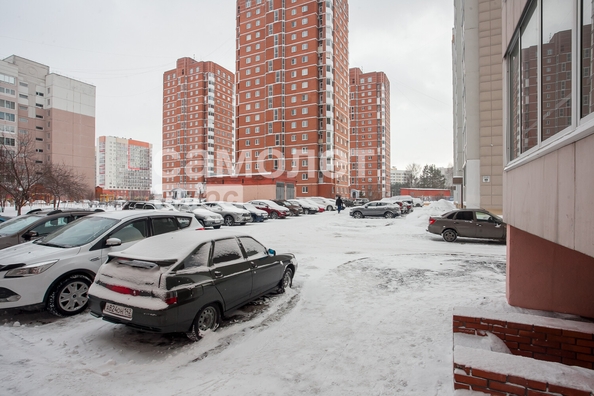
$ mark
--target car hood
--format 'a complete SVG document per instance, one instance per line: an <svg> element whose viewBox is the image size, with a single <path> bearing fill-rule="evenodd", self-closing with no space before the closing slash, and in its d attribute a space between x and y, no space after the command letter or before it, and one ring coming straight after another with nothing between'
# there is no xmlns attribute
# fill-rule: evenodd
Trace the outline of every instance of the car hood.
<svg viewBox="0 0 594 396"><path fill-rule="evenodd" d="M366 207L362 206L356 206L349 209L352 210L359 209L363 209Z"/></svg>
<svg viewBox="0 0 594 396"><path fill-rule="evenodd" d="M30 242L3 249L0 253L0 265L5 265L19 263L31 264L47 260L60 259L66 259L77 255L81 249L81 247L62 248L58 247L40 245L32 242Z"/></svg>

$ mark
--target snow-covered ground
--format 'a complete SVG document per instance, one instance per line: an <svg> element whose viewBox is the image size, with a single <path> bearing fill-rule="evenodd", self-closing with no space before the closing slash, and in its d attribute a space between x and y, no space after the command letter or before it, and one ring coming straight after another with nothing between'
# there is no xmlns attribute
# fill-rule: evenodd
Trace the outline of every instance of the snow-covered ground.
<svg viewBox="0 0 594 396"><path fill-rule="evenodd" d="M456 306L478 307L497 312L523 311L507 305L505 298L505 245L496 242L469 240L449 243L425 231L429 216L443 213L451 208L449 203L441 201L397 219L353 219L346 213L330 212L231 228L235 232L250 234L275 251L295 253L299 263L292 289L281 295L269 296L243 308L227 319L219 330L207 334L199 343L192 343L183 335L163 335L144 333L97 319L88 314L70 318L56 318L46 313L0 312L0 394L7 395L306 395L453 395L452 366L452 309Z"/></svg>

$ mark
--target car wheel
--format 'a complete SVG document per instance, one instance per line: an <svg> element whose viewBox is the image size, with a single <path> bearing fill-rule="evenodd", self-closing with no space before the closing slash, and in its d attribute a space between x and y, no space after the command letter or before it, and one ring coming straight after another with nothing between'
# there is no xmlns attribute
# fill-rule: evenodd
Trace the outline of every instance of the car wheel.
<svg viewBox="0 0 594 396"><path fill-rule="evenodd" d="M286 269L280 282L279 286L277 290L278 293L284 293L286 289L292 287L293 272L290 268L286 268Z"/></svg>
<svg viewBox="0 0 594 396"><path fill-rule="evenodd" d="M275 212L271 212L270 217L272 219L278 219L278 214Z"/></svg>
<svg viewBox="0 0 594 396"><path fill-rule="evenodd" d="M457 238L457 234L455 230L451 229L447 229L442 232L442 236L445 241L450 242L454 242Z"/></svg>
<svg viewBox="0 0 594 396"><path fill-rule="evenodd" d="M224 217L224 224L227 226L232 226L234 224L234 220L232 216L228 215Z"/></svg>
<svg viewBox="0 0 594 396"><path fill-rule="evenodd" d="M394 216L392 212L386 212L385 214L384 212L384 217L387 219L393 218Z"/></svg>
<svg viewBox="0 0 594 396"><path fill-rule="evenodd" d="M88 302L88 291L92 281L87 275L79 274L74 274L59 282L51 291L47 303L47 310L54 315L62 317L67 316L72 316L80 313L86 309Z"/></svg>
<svg viewBox="0 0 594 396"><path fill-rule="evenodd" d="M215 229L219 229L222 227L220 225L216 225L212 227Z"/></svg>
<svg viewBox="0 0 594 396"><path fill-rule="evenodd" d="M329 204L326 208L327 211L332 211L333 209L334 208L330 205Z"/></svg>
<svg viewBox="0 0 594 396"><path fill-rule="evenodd" d="M243 226L247 223L243 222L239 224L241 225L242 226Z"/></svg>
<svg viewBox="0 0 594 396"><path fill-rule="evenodd" d="M361 219L359 218L363 218L363 216L361 212L359 211L357 211L353 213L353 217L356 218Z"/></svg>
<svg viewBox="0 0 594 396"><path fill-rule="evenodd" d="M186 333L187 337L193 341L197 342L202 338L201 335L202 332L209 330L215 331L219 327L220 321L220 314L219 309L215 304L210 304L202 308L198 313L192 325L190 332Z"/></svg>

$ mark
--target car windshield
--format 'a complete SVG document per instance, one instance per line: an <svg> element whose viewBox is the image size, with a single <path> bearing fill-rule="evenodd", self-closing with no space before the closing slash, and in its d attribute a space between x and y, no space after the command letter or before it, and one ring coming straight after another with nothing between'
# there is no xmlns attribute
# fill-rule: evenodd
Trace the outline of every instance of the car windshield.
<svg viewBox="0 0 594 396"><path fill-rule="evenodd" d="M219 202L218 204L222 207L224 208L233 209L238 209L233 204L225 202Z"/></svg>
<svg viewBox="0 0 594 396"><path fill-rule="evenodd" d="M103 217L87 216L66 226L41 240L34 242L43 245L63 247L72 247L81 246L90 242L103 234L113 226L120 220Z"/></svg>
<svg viewBox="0 0 594 396"><path fill-rule="evenodd" d="M19 232L31 224L40 219L40 216L26 216L22 217L18 217L7 221L0 224L0 235L10 235Z"/></svg>
<svg viewBox="0 0 594 396"><path fill-rule="evenodd" d="M257 209L253 204L249 203L245 203L243 204L242 204L245 209L257 210Z"/></svg>

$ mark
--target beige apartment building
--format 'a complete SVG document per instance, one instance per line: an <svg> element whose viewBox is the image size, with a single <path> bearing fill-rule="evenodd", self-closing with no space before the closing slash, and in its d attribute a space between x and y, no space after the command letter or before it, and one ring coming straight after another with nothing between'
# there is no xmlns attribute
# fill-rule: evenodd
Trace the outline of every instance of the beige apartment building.
<svg viewBox="0 0 594 396"><path fill-rule="evenodd" d="M390 83L384 72L371 72L365 73L359 68L350 68L350 120L351 132L350 136L351 190L351 198L365 197L372 200L378 200L391 195L390 154L391 150L390 117Z"/></svg>
<svg viewBox="0 0 594 396"><path fill-rule="evenodd" d="M344 0L317 1L313 0L237 0L236 121L236 171L239 176L254 174L264 175L271 178L283 174L296 179L296 196L333 196L339 194L348 196L350 192L349 155L349 131L348 2Z"/></svg>
<svg viewBox="0 0 594 396"><path fill-rule="evenodd" d="M96 90L94 86L50 72L49 66L14 55L0 61L0 136L2 144L15 146L19 142L18 136L26 134L34 140L39 162L65 165L82 175L90 191L95 187L95 112Z"/></svg>
<svg viewBox="0 0 594 396"><path fill-rule="evenodd" d="M502 56L501 35L502 20L501 13L501 0L480 0L476 1L454 0L455 18L452 39L453 73L453 97L454 163L453 176L464 178L463 192L465 205L470 208L483 208L498 214L503 212L503 150L502 69L501 60ZM453 199L460 201L460 186Z"/></svg>
<svg viewBox="0 0 594 396"><path fill-rule="evenodd" d="M163 145L162 164L163 198L171 198L175 190L183 191L191 197L196 197L205 192L204 184L209 177L231 175L234 171L235 148L234 107L234 74L216 63L198 61L185 57L177 60L176 68L165 72L163 76L163 118L162 141Z"/></svg>
<svg viewBox="0 0 594 396"><path fill-rule="evenodd" d="M503 3L503 41L505 88L505 134L506 142L504 178L504 219L508 223L507 296L511 305L594 317L594 289L592 285L594 278L594 208L591 203L594 192L594 109L592 105L593 51L591 35L594 20L592 0L570 0L555 4L541 0L516 0Z"/></svg>

